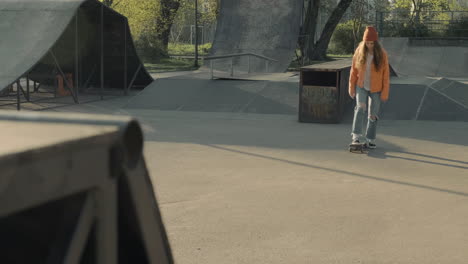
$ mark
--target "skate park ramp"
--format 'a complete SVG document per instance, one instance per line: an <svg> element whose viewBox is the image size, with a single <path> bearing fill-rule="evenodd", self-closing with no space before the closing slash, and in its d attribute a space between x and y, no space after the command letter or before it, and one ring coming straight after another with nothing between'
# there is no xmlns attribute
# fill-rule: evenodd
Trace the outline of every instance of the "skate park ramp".
<svg viewBox="0 0 468 264"><path fill-rule="evenodd" d="M290 115L298 116L299 90L299 76L293 75L283 79L250 81L242 80L210 80L207 76L203 78L198 75L189 75L172 77L158 79L125 104L124 109L138 109L147 110L228 113ZM380 116L381 120L422 120L445 121L461 121L468 122L468 84L444 78L436 79L424 79L411 83L406 79L391 77L390 100L383 105ZM353 118L353 110L354 104L348 104L341 123L351 123Z"/></svg>
<svg viewBox="0 0 468 264"><path fill-rule="evenodd" d="M253 53L271 58L278 61L270 64L268 68L268 72L283 72L286 70L294 56L294 52L299 34L302 10L302 1L298 0L235 0L231 1L221 1L221 7L214 40L210 56L216 56L229 54L246 53ZM265 72L266 68L264 60L252 57L250 63L252 72ZM234 70L247 72L248 65L248 61L247 57L233 59ZM214 68L223 71L227 71L230 66L231 59L214 60Z"/></svg>
<svg viewBox="0 0 468 264"><path fill-rule="evenodd" d="M462 121L468 121L468 71L468 44L465 40L445 39L422 39L400 38L382 38L382 44L388 53L390 64L397 74L399 78L392 78L391 82L390 99L382 108L381 119L412 120Z"/></svg>
<svg viewBox="0 0 468 264"><path fill-rule="evenodd" d="M285 80L281 81L255 81L233 80L212 80L188 78L166 78L158 79L129 101L124 108L129 109L149 109L167 111L223 112L240 113L276 114L283 115L296 115L298 110L298 82Z"/></svg>
<svg viewBox="0 0 468 264"><path fill-rule="evenodd" d="M468 78L468 41L449 39L422 39L400 38L382 38L383 47L387 50L389 57L389 61L392 67L399 76L420 76L435 77L458 78Z"/></svg>
<svg viewBox="0 0 468 264"><path fill-rule="evenodd" d="M101 53L103 58L102 72L105 86L115 88L123 87L125 76L128 86L134 75L134 85L146 86L153 80L143 67L135 51L127 21L125 17L106 7L96 0L0 0L0 34L2 39L0 43L0 59L2 66L0 70L0 91L28 73L31 79L42 84L53 84L56 76L59 72L78 74L79 85L100 85L101 67ZM101 44L101 13L104 27L103 41Z"/></svg>
<svg viewBox="0 0 468 264"><path fill-rule="evenodd" d="M443 78L426 85L420 84L413 84L395 83L391 85L390 100L382 106L381 118L388 120L423 120L446 121L461 121L468 122L468 85L459 82Z"/></svg>

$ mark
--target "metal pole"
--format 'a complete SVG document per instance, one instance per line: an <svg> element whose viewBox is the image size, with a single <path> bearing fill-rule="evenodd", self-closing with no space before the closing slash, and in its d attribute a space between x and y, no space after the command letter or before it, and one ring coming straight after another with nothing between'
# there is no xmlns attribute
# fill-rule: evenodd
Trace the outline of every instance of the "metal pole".
<svg viewBox="0 0 468 264"><path fill-rule="evenodd" d="M117 234L118 230L117 223L117 184L116 179L109 179L104 183L106 187L99 189L96 193L96 217L97 215L96 224L96 257L97 263L118 263L117 242Z"/></svg>
<svg viewBox="0 0 468 264"><path fill-rule="evenodd" d="M124 24L124 94L127 95L128 95L127 81L127 43L127 20L125 19L123 20Z"/></svg>
<svg viewBox="0 0 468 264"><path fill-rule="evenodd" d="M20 87L19 80L16 81L17 97L17 109L19 112L20 108Z"/></svg>
<svg viewBox="0 0 468 264"><path fill-rule="evenodd" d="M380 25L378 23L378 17L379 11L376 11L375 18L375 25L377 30L379 34L381 34Z"/></svg>
<svg viewBox="0 0 468 264"><path fill-rule="evenodd" d="M211 75L211 79L213 79L213 60L210 60L210 65Z"/></svg>
<svg viewBox="0 0 468 264"><path fill-rule="evenodd" d="M248 74L250 74L251 70L250 66L251 67L250 59L250 55L247 56L248 62Z"/></svg>
<svg viewBox="0 0 468 264"><path fill-rule="evenodd" d="M269 70L269 62L270 61L266 60L266 72L270 71Z"/></svg>
<svg viewBox="0 0 468 264"><path fill-rule="evenodd" d="M103 10L104 6L102 4L101 7L101 14L100 21L101 23L100 28L101 33L100 40L100 51L101 49L100 56L100 66L101 70L100 75L100 80L101 84L100 91L100 99L103 100L104 80L104 56L103 54L104 50L103 46L104 38L104 24L103 26L104 20L104 14Z"/></svg>
<svg viewBox="0 0 468 264"><path fill-rule="evenodd" d="M64 82L66 85L66 86L72 95L73 99L74 99L75 103L78 103L78 100L75 94L74 89L71 88L72 84L68 82L68 80L66 77L66 76L61 68L59 63L56 57L53 52L53 50L50 50L49 52L54 60L55 64L56 64L56 68L62 77Z"/></svg>
<svg viewBox="0 0 468 264"><path fill-rule="evenodd" d="M29 72L26 76L26 82L27 94L26 98L27 96L27 101L30 101L30 85L29 81L30 83L29 76Z"/></svg>
<svg viewBox="0 0 468 264"><path fill-rule="evenodd" d="M384 32L383 16L384 15L383 12L380 12L380 20L379 22L381 27L381 31L380 33L383 38L385 33Z"/></svg>
<svg viewBox="0 0 468 264"><path fill-rule="evenodd" d="M198 67L199 66L198 63L198 0L195 0L195 56L194 67Z"/></svg>
<svg viewBox="0 0 468 264"><path fill-rule="evenodd" d="M128 86L130 90L131 88L132 87L135 80L137 76L137 75L141 69L142 68L142 64L140 64L134 74L131 80L131 81Z"/></svg>
<svg viewBox="0 0 468 264"><path fill-rule="evenodd" d="M231 67L230 71L231 69L230 76L233 76L234 70L233 71L233 66L234 62L232 61L234 61L234 57L232 57L231 60Z"/></svg>
<svg viewBox="0 0 468 264"><path fill-rule="evenodd" d="M195 44L193 42L193 27L194 26L190 25L190 45L191 45Z"/></svg>
<svg viewBox="0 0 468 264"><path fill-rule="evenodd" d="M79 90L79 60L78 33L78 19L79 9L75 16L75 77L74 75L75 81L75 87L76 103L80 104L79 103L79 93L78 88Z"/></svg>

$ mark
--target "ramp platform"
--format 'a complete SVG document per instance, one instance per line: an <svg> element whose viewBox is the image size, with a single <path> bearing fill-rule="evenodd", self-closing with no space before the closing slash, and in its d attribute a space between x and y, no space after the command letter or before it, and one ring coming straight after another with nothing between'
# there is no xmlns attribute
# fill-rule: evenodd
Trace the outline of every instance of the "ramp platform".
<svg viewBox="0 0 468 264"><path fill-rule="evenodd" d="M42 84L55 85L59 77L64 81L64 87L78 103L78 95L81 89L92 87L106 87L128 89L134 86L144 87L153 81L152 77L147 73L136 53L126 18L112 10L96 0L40 0L31 1L25 0L1 0L0 5L0 60L3 64L0 68L0 90L10 88L15 83L17 94L23 93L29 101L29 82L33 80L35 89ZM28 93L24 92L28 85ZM21 78L26 79L20 83Z"/></svg>

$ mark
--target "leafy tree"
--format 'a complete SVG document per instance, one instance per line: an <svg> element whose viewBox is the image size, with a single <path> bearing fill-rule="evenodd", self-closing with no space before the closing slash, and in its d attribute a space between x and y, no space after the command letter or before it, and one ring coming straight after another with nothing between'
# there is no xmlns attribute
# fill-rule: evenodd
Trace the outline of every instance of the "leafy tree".
<svg viewBox="0 0 468 264"><path fill-rule="evenodd" d="M167 48L169 39L170 29L172 25L181 0L100 0L100 1L127 17L133 36L138 47L148 51L152 49L156 49L153 55L159 54L164 56L167 52Z"/></svg>
<svg viewBox="0 0 468 264"><path fill-rule="evenodd" d="M160 0L160 15L158 16L156 21L158 28L157 32L158 36L166 50L169 42L170 31L173 23L174 23L174 19L180 6L180 0Z"/></svg>
<svg viewBox="0 0 468 264"><path fill-rule="evenodd" d="M331 39L330 44L328 48L328 52L335 54L352 54L355 50L358 42L355 42L353 34L355 23L352 19L348 21L343 23L338 24L335 30Z"/></svg>
<svg viewBox="0 0 468 264"><path fill-rule="evenodd" d="M326 60L326 55L327 49L334 31L341 19L350 5L353 0L341 0L331 13L319 38L317 42L312 41L315 34L315 26L317 23L318 13L318 9L320 4L320 0L313 0L312 3L306 13L306 20L304 24L304 32L308 33L310 37L305 46L306 54L306 61L319 60Z"/></svg>
<svg viewBox="0 0 468 264"><path fill-rule="evenodd" d="M370 10L368 8L368 1L366 0L355 0L351 3L350 10L350 15L351 19L350 21L352 28L353 40L353 44L354 48L356 48L361 39L361 38L363 31L363 25L368 23L367 19L367 15Z"/></svg>

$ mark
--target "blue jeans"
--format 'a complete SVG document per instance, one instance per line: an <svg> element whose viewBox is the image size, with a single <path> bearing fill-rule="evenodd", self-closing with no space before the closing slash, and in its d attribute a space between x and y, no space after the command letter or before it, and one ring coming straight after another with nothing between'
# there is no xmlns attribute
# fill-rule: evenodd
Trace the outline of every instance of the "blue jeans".
<svg viewBox="0 0 468 264"><path fill-rule="evenodd" d="M376 140L376 132L380 109L381 103L380 92L376 93L372 93L368 91L363 88L356 86L356 105L355 109L352 129L352 133L359 136L362 136L363 126L364 121L366 118L366 111L370 112L367 118L367 123L366 138L370 140ZM367 107L368 97L369 99L369 107ZM371 116L375 116L375 119L372 119Z"/></svg>

